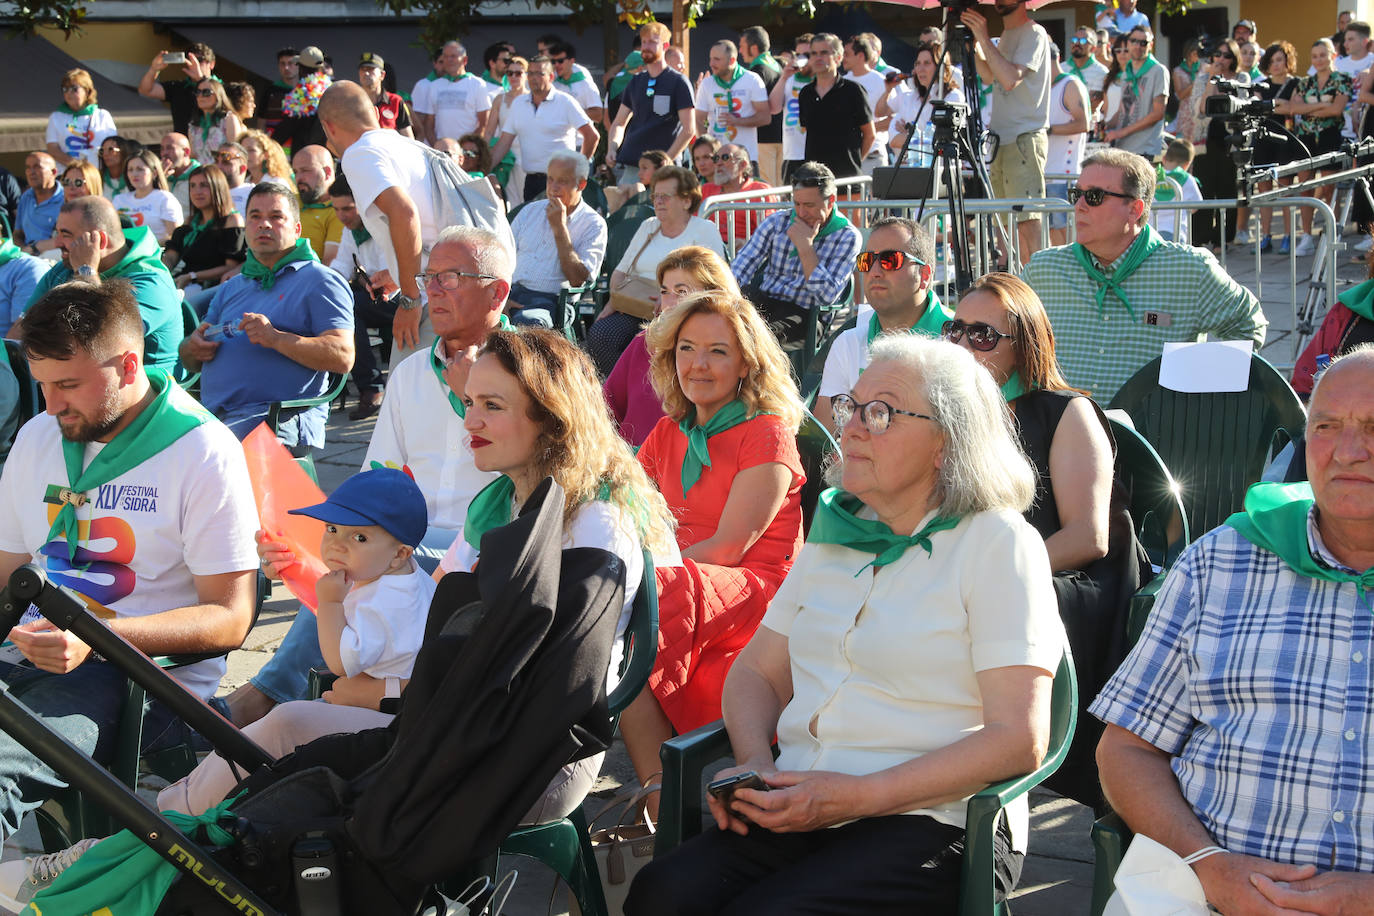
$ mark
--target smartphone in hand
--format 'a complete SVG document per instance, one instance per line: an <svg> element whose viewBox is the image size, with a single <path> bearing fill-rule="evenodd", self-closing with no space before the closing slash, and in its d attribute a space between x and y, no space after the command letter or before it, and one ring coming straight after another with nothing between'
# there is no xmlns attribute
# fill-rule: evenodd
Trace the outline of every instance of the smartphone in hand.
<svg viewBox="0 0 1374 916"><path fill-rule="evenodd" d="M716 780L708 784L707 792L728 808L735 792L742 788L754 789L768 792L771 788L756 771L747 771Z"/></svg>

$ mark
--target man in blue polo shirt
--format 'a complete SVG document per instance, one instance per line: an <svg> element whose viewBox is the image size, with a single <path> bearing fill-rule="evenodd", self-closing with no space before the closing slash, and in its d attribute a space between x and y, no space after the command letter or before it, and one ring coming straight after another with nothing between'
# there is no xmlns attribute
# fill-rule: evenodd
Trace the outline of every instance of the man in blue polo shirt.
<svg viewBox="0 0 1374 916"><path fill-rule="evenodd" d="M658 149L667 151L670 161L675 161L695 133L695 105L691 86L683 75L666 66L665 58L670 36L668 27L654 21L640 28L641 56L645 66L630 82L621 95L621 107L609 131L606 163L616 169L618 184L624 185L637 183L637 164L644 152Z"/></svg>
<svg viewBox="0 0 1374 916"><path fill-rule="evenodd" d="M220 286L200 327L182 342L179 353L187 369L201 368L202 403L242 439L263 420L274 402L319 396L327 390L329 373L349 373L354 361L353 296L344 278L321 264L301 232L299 201L290 186L277 178L259 183L249 195L246 232L249 255L241 274ZM298 457L323 446L328 404L281 414L277 435Z"/></svg>
<svg viewBox="0 0 1374 916"><path fill-rule="evenodd" d="M28 154L25 161L25 176L29 187L20 196L17 209L15 231L16 237L22 240L26 251L34 255L54 247L51 241L59 209L64 201L63 191L57 179L57 166L53 157L46 152L39 151Z"/></svg>

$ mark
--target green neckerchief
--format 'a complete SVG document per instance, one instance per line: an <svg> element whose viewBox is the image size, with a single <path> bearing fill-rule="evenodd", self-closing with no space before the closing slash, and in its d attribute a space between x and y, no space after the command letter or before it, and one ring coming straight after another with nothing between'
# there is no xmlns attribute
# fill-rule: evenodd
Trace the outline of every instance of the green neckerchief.
<svg viewBox="0 0 1374 916"><path fill-rule="evenodd" d="M1200 59L1189 66L1185 61L1178 66L1188 74L1190 83L1195 80L1201 65Z"/></svg>
<svg viewBox="0 0 1374 916"><path fill-rule="evenodd" d="M1075 75L1071 73L1067 73L1060 71L1062 72L1055 73L1052 77L1052 86L1066 78L1071 78Z"/></svg>
<svg viewBox="0 0 1374 916"><path fill-rule="evenodd" d="M107 174L102 171L102 180L110 189L115 194L121 193L128 188L127 178L123 177L117 177Z"/></svg>
<svg viewBox="0 0 1374 916"><path fill-rule="evenodd" d="M889 526L879 521L860 518L857 513L863 505L858 498L840 489L830 488L821 494L807 539L812 544L835 544L859 551L875 554L875 558L856 573L856 577L869 567L879 568L897 560L912 546L921 546L930 557L933 553L930 537L939 532L955 528L962 518L937 515L912 536L896 535Z"/></svg>
<svg viewBox="0 0 1374 916"><path fill-rule="evenodd" d="M1263 75L1257 65L1248 71L1248 75L1250 76L1252 83L1260 81L1263 77Z"/></svg>
<svg viewBox="0 0 1374 916"><path fill-rule="evenodd" d="M272 82L272 87L289 91L295 88L294 86L279 79ZM217 79L217 77L211 77ZM190 80L186 81L190 83Z"/></svg>
<svg viewBox="0 0 1374 916"><path fill-rule="evenodd" d="M1310 483L1258 483L1250 487L1245 496L1243 511L1232 514L1224 523L1259 548L1274 553L1299 576L1335 582L1355 583L1363 594L1374 588L1374 567L1358 574L1330 568L1312 556L1307 520L1315 499Z"/></svg>
<svg viewBox="0 0 1374 916"><path fill-rule="evenodd" d="M202 165L198 161L192 158L186 168L178 175L173 175L167 172L166 177L169 183L169 188L175 188L178 183L188 180L191 172Z"/></svg>
<svg viewBox="0 0 1374 916"><path fill-rule="evenodd" d="M830 216L817 232L814 241L818 243L823 237L853 225L835 206ZM789 248L788 257L799 257L795 244ZM795 219L795 210L789 217L789 223Z"/></svg>
<svg viewBox="0 0 1374 916"><path fill-rule="evenodd" d="M587 79L586 73L579 70L574 66L572 69L572 77L565 79L561 77L556 77L555 81L559 84L564 85L571 85Z"/></svg>
<svg viewBox="0 0 1374 916"><path fill-rule="evenodd" d="M880 72L884 72L890 69L897 69L890 66L881 56L873 63L872 68L873 69Z"/></svg>
<svg viewBox="0 0 1374 916"><path fill-rule="evenodd" d="M733 85L741 79L745 71L736 63L731 74L728 82L717 75L712 70L712 77L718 86L727 91L731 89Z"/></svg>
<svg viewBox="0 0 1374 916"><path fill-rule="evenodd" d="M161 259L161 249L148 226L127 228L123 230L126 241L129 245L129 250L122 259L109 269L101 272L102 279L117 277L126 277L144 273L154 273L168 270Z"/></svg>
<svg viewBox="0 0 1374 916"><path fill-rule="evenodd" d="M205 229L209 227L211 221L202 219L202 214L197 208L190 222L188 231L184 236L181 243L181 250L184 256L185 251L193 246L195 242Z"/></svg>
<svg viewBox="0 0 1374 916"><path fill-rule="evenodd" d="M0 241L0 267L21 256L23 253L19 247L10 239L7 238Z"/></svg>
<svg viewBox="0 0 1374 916"><path fill-rule="evenodd" d="M425 76L426 81L437 81L441 79L453 82L455 82L462 77L456 77L446 74L441 74L433 71Z"/></svg>
<svg viewBox="0 0 1374 916"><path fill-rule="evenodd" d="M1067 74L1075 77L1086 86L1087 82L1083 70L1073 60L1071 55L1065 66L1069 68ZM1093 62L1090 56L1089 65Z"/></svg>
<svg viewBox="0 0 1374 916"><path fill-rule="evenodd" d="M1005 401L1009 403L1019 397L1025 394L1029 390L1023 381L1019 370L1016 370L1000 388L1000 391Z"/></svg>
<svg viewBox="0 0 1374 916"><path fill-rule="evenodd" d="M65 102L59 106L58 111L65 114L75 117L85 116L88 117L94 114L97 109L97 105L93 102L78 110L71 109Z"/></svg>
<svg viewBox="0 0 1374 916"><path fill-rule="evenodd" d="M300 261L319 261L311 246L308 239L300 238L292 249L291 249L270 268L263 264L250 248L241 271L242 275L258 282L261 290L268 291L274 286L277 275L289 264Z"/></svg>
<svg viewBox="0 0 1374 916"><path fill-rule="evenodd" d="M464 540L480 553L482 535L491 529L509 524L512 520L514 485L510 477L503 474L472 497L466 514L463 531Z"/></svg>
<svg viewBox="0 0 1374 916"><path fill-rule="evenodd" d="M482 72L481 78L487 83L500 86L503 90L508 91L510 88L508 77L503 76L499 82L492 77L489 67Z"/></svg>
<svg viewBox="0 0 1374 916"><path fill-rule="evenodd" d="M351 234L356 246L360 247L372 238L369 232L365 226L360 225L358 228L350 230Z"/></svg>
<svg viewBox="0 0 1374 916"><path fill-rule="evenodd" d="M795 72L792 77L800 85L804 85L813 82L815 79L814 75L810 76L804 76L799 72Z"/></svg>
<svg viewBox="0 0 1374 916"><path fill-rule="evenodd" d="M460 418L465 418L465 406L459 396L451 390L443 375L445 364L443 358L438 354L443 338L437 338L431 348L430 359L431 368L442 389L446 392L450 404L455 414ZM504 313L499 316L497 330L505 330L511 328L507 317Z"/></svg>
<svg viewBox="0 0 1374 916"><path fill-rule="evenodd" d="M772 71L781 72L782 68L781 64L772 56L770 51L765 50L755 58L754 63L759 64Z"/></svg>
<svg viewBox="0 0 1374 916"><path fill-rule="evenodd" d="M207 146L210 132L219 124L223 117L215 118L211 112L203 112L197 124L200 130L202 142L201 147Z"/></svg>
<svg viewBox="0 0 1374 916"><path fill-rule="evenodd" d="M314 203L303 203L301 206L302 211L320 209L332 209L332 203L316 202Z"/></svg>
<svg viewBox="0 0 1374 916"><path fill-rule="evenodd" d="M1180 188L1185 187L1189 174L1185 169L1178 167L1165 171L1160 167L1160 176L1172 179ZM1156 186L1155 201L1167 202L1173 200L1173 188L1161 179Z"/></svg>
<svg viewBox="0 0 1374 916"><path fill-rule="evenodd" d="M1345 291L1338 296L1338 302L1356 314L1374 322L1374 278L1363 282Z"/></svg>
<svg viewBox="0 0 1374 916"><path fill-rule="evenodd" d="M62 439L62 449L69 488L58 488L54 498L62 504L46 539L50 542L61 533L67 543L69 561L74 563L80 540L76 506L86 502L86 494L128 472L164 450L186 434L210 419L210 413L187 396L185 404L174 401L173 390L178 400L183 395L166 370L147 368L145 372L155 396L147 406L97 454L88 467L82 470L87 443Z"/></svg>
<svg viewBox="0 0 1374 916"><path fill-rule="evenodd" d="M1138 84L1139 80L1156 65L1160 63L1152 54L1148 54L1144 60L1139 71L1133 70L1134 62L1129 60L1121 72L1121 78L1126 82L1131 84L1134 95L1139 96Z"/></svg>
<svg viewBox="0 0 1374 916"><path fill-rule="evenodd" d="M1109 289L1115 293L1125 307L1132 320L1136 320L1136 315L1121 286L1163 242L1157 232L1148 223L1119 261L1111 277L1104 273L1081 243L1073 243L1073 251L1080 265L1091 279L1097 282L1096 301L1100 315L1105 315L1105 299Z"/></svg>
<svg viewBox="0 0 1374 916"><path fill-rule="evenodd" d="M910 327L910 332L937 340L942 334L944 321L948 320L948 313L933 289L929 289L924 310L920 318ZM876 310L871 315L866 340L867 345L871 347L874 341L883 331Z"/></svg>
<svg viewBox="0 0 1374 916"><path fill-rule="evenodd" d="M679 423L679 428L687 438L687 446L681 471L681 482L683 493L687 493L699 480L705 467L712 467L708 443L709 437L728 430L749 420L744 402L736 399L720 408L705 425L696 425L694 408Z"/></svg>

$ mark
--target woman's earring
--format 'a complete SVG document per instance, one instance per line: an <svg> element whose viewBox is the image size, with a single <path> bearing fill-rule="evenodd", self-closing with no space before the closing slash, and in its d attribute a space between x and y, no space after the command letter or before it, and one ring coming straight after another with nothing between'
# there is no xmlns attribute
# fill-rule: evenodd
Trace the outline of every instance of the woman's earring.
<svg viewBox="0 0 1374 916"><path fill-rule="evenodd" d="M738 382L737 387L737 397L742 393L742 389L743 377L741 377Z"/></svg>

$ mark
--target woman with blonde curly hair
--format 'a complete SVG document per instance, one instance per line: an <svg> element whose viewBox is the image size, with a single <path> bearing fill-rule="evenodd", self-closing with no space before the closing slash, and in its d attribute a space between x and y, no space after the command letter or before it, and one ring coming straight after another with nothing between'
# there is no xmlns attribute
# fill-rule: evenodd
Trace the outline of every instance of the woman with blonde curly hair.
<svg viewBox="0 0 1374 916"><path fill-rule="evenodd" d="M677 519L677 541L684 558L682 567L657 570L660 614L659 652L648 686L622 715L621 731L640 779L659 771L658 752L663 740L721 717L720 694L730 665L752 636L768 604L787 573L802 543L801 487L805 480L794 438L804 412L785 354L750 302L731 292L708 292L687 296L655 319L648 330L651 379L666 411L637 454ZM650 805L650 816L656 815L656 797Z"/></svg>
<svg viewBox="0 0 1374 916"><path fill-rule="evenodd" d="M283 148L265 132L255 129L249 129L241 135L239 142L247 154L247 166L251 183L256 184L269 176L292 181L292 171Z"/></svg>

